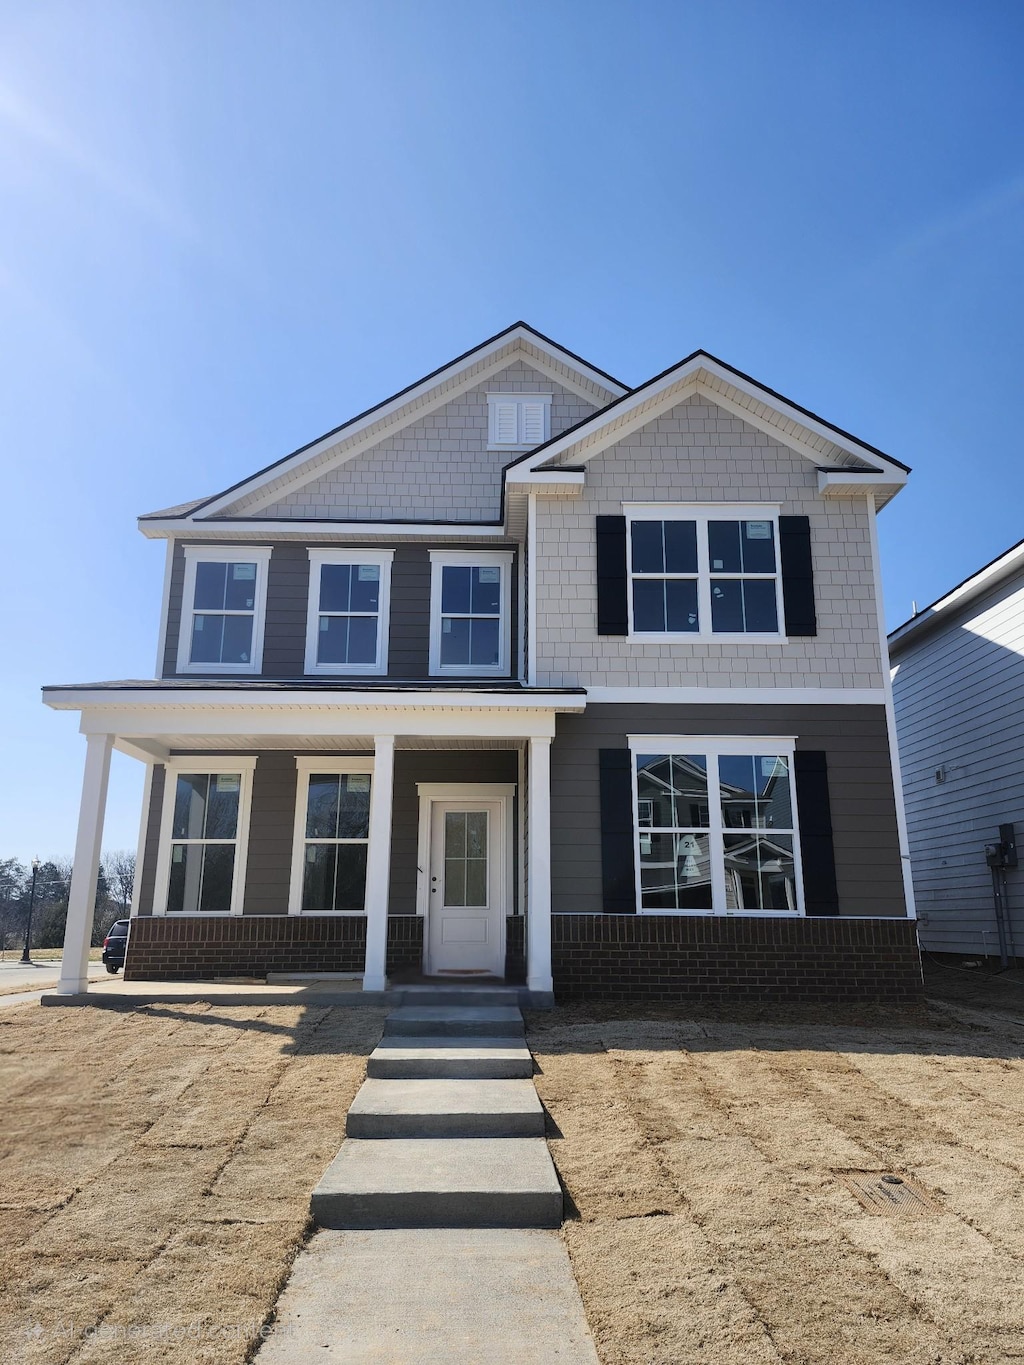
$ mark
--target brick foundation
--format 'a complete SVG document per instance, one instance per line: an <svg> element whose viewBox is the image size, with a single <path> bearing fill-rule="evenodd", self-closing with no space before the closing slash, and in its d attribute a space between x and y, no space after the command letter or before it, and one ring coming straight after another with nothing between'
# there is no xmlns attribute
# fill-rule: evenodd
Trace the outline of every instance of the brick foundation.
<svg viewBox="0 0 1024 1365"><path fill-rule="evenodd" d="M388 934L386 971L388 978L419 977L423 968L423 937L424 919L418 915L390 916L388 920Z"/></svg>
<svg viewBox="0 0 1024 1365"><path fill-rule="evenodd" d="M891 1003L913 1001L923 994L916 921L827 918L770 919L670 916L554 914L551 921L555 1001L594 999L672 1003L705 1000L784 1000L828 1003L872 1000Z"/></svg>

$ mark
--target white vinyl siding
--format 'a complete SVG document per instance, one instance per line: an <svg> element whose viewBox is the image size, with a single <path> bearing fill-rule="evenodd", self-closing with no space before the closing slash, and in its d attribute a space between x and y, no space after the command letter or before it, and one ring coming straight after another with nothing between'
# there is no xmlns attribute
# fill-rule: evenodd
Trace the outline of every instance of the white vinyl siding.
<svg viewBox="0 0 1024 1365"><path fill-rule="evenodd" d="M991 874L984 857L984 844L997 841L999 824L1015 822L1019 842L1024 836L1024 575L1020 571L961 609L950 609L948 620L905 647L893 644L893 689L911 858L922 946L936 952L995 955L999 951ZM1006 869L1010 923L1016 955L1024 955L1024 868Z"/></svg>

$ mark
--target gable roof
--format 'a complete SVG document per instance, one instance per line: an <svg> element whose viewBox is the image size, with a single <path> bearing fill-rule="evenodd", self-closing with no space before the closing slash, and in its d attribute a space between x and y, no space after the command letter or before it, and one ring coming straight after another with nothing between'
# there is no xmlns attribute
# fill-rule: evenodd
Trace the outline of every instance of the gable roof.
<svg viewBox="0 0 1024 1365"><path fill-rule="evenodd" d="M1000 582L1024 567L1024 539L1012 546L894 629L888 636L890 654L897 655L905 645L931 629L943 625L952 609L968 605Z"/></svg>
<svg viewBox="0 0 1024 1365"><path fill-rule="evenodd" d="M191 518L200 512L207 518L270 487L266 501L274 501L286 481L293 482L302 470L317 475L382 439L385 430L452 400L460 378L466 375L466 386L480 382L517 359L523 359L567 387L574 388L599 406L609 394L616 398L629 392L625 385L520 320L384 400L217 494L139 517L141 527L148 522ZM342 445L347 449L341 458L322 458Z"/></svg>
<svg viewBox="0 0 1024 1365"><path fill-rule="evenodd" d="M691 392L702 391L714 402L734 412L753 425L772 432L780 442L792 446L817 463L830 456L832 463L854 458L865 474L893 473L901 484L911 468L705 351L699 348L676 364L617 398L567 431L509 463L507 470L533 471L561 459L582 464L632 430L652 419L655 412L683 401Z"/></svg>

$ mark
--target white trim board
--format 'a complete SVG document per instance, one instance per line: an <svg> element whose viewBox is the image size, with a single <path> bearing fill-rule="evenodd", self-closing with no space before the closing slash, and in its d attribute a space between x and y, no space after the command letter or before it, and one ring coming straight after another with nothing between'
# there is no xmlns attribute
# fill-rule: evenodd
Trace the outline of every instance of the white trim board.
<svg viewBox="0 0 1024 1365"><path fill-rule="evenodd" d="M307 675L353 676L387 675L391 594L391 568L395 551L347 548L312 548L308 549L309 573L307 596L307 619L304 670ZM319 605L323 567L332 565L365 565L379 569L376 654L373 664L341 664L318 662L321 615L348 615L329 611L322 613ZM370 616L374 613L352 613L356 615Z"/></svg>
<svg viewBox="0 0 1024 1365"><path fill-rule="evenodd" d="M375 767L375 755L344 756L296 755L296 790L291 863L289 882L288 914L298 916L306 913L321 916L348 916L365 914L365 888L363 908L358 911L303 911L301 906L304 863L305 830L307 821L308 791L308 778L313 773L319 772L361 775L370 775L372 784ZM350 841L369 845L369 832L366 839Z"/></svg>
<svg viewBox="0 0 1024 1365"><path fill-rule="evenodd" d="M184 574L178 632L176 673L186 675L220 674L241 675L260 675L262 668L268 581L272 547L246 544L236 547L187 545L183 547L184 561ZM246 615L250 613L227 609L223 613L214 608L197 610L194 603L197 566L204 563L245 563L250 561L255 565L255 582L252 615L253 620L249 662L244 664L218 662L210 663L195 663L190 661L192 634L192 618L196 615Z"/></svg>
<svg viewBox="0 0 1024 1365"><path fill-rule="evenodd" d="M812 436L838 448L876 471L881 467L890 475L890 483L902 486L908 475L894 462L822 422L725 367L703 352L698 352L654 381L631 392L608 411L600 411L586 422L517 464L516 470L531 471L572 452L573 462L586 462L611 445L697 393L820 466L827 458L821 449L806 438ZM733 399L718 386L736 390L751 402L751 408ZM762 415L773 411L783 422L778 425Z"/></svg>
<svg viewBox="0 0 1024 1365"><path fill-rule="evenodd" d="M843 689L803 688L751 688L735 687L695 688L673 686L659 687L616 687L595 686L586 688L588 704L619 704L656 705L660 704L717 705L725 704L748 705L885 705L884 688Z"/></svg>
<svg viewBox="0 0 1024 1365"><path fill-rule="evenodd" d="M172 918L205 917L208 912L168 912L166 908L170 882L170 852L177 776L183 772L206 774L239 772L240 776L238 815L234 844L235 850L231 902L228 913L233 916L240 916L243 910L254 772L258 761L256 755L190 755L170 757L164 760L165 775L152 912L154 916L162 917L170 913Z"/></svg>

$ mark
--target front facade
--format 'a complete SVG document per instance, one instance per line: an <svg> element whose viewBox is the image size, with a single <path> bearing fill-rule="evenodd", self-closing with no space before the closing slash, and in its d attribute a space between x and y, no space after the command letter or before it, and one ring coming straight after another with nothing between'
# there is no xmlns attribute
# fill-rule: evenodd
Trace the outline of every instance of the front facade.
<svg viewBox="0 0 1024 1365"><path fill-rule="evenodd" d="M274 973L350 973L371 990L412 977L521 981L538 999L785 995L821 999L912 996L920 986L916 931L899 793L878 572L875 514L904 484L906 468L702 352L632 390L520 323L373 409L218 496L141 518L143 533L167 545L157 678L45 689L48 705L80 711L89 746L68 945L85 915L89 861L99 844L109 751L115 746L148 766L127 978L188 979ZM72 969L62 990L82 988Z"/></svg>
<svg viewBox="0 0 1024 1365"><path fill-rule="evenodd" d="M901 754L909 840L920 907L921 946L934 953L1009 961L1024 959L1024 874L1018 865L1016 838L1024 829L1024 544L1016 545L896 629L890 637L895 707Z"/></svg>

